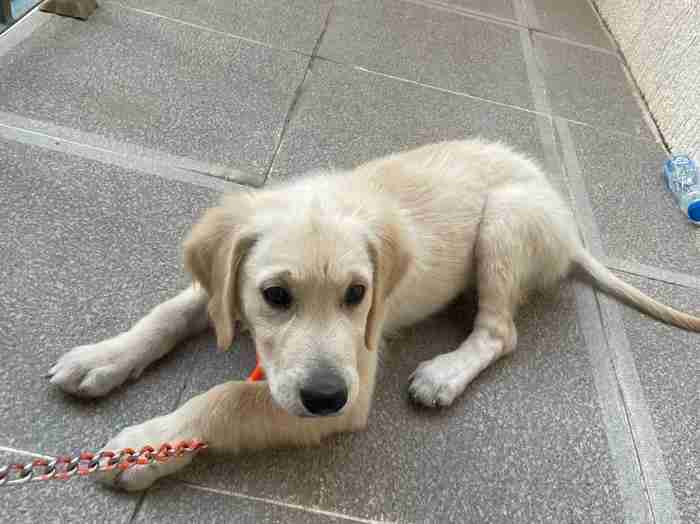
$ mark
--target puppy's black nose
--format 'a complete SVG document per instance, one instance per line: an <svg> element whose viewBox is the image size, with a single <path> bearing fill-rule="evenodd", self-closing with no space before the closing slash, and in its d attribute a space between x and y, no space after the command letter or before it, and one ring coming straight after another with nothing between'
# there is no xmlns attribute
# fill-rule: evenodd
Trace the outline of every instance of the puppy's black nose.
<svg viewBox="0 0 700 524"><path fill-rule="evenodd" d="M301 400L305 408L313 415L321 416L330 415L337 413L345 406L348 396L348 390L345 380L340 376L334 372L330 371L318 372L311 377L300 391Z"/></svg>

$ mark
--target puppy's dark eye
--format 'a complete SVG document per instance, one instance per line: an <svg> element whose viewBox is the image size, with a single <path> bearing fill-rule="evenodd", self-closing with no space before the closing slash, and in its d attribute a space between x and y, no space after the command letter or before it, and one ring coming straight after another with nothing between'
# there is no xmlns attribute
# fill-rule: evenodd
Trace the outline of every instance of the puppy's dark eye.
<svg viewBox="0 0 700 524"><path fill-rule="evenodd" d="M356 305L362 302L366 291L365 286L359 284L355 284L348 287L345 294L344 301L346 305Z"/></svg>
<svg viewBox="0 0 700 524"><path fill-rule="evenodd" d="M265 300L270 306L281 309L286 309L292 304L292 297L288 290L282 287L276 286L266 288L262 292L263 296Z"/></svg>

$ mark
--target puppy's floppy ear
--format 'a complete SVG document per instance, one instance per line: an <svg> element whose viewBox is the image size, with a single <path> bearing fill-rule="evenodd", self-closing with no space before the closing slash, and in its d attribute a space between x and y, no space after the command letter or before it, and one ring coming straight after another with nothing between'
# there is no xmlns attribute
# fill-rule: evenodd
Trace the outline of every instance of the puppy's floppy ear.
<svg viewBox="0 0 700 524"><path fill-rule="evenodd" d="M380 342L383 325L386 313L386 301L404 276L413 258L409 240L398 221L389 221L376 227L369 240L369 251L373 266L372 301L367 319L365 331L365 344L368 350L376 350Z"/></svg>
<svg viewBox="0 0 700 524"><path fill-rule="evenodd" d="M208 310L216 331L218 348L223 351L229 348L235 335L234 328L235 323L240 317L237 283L239 268L245 254L255 240L255 236L248 224L253 211L252 198L249 194L243 193L228 196L220 207L211 208L192 229L184 244L185 267L193 276L194 280L206 290L209 297Z"/></svg>

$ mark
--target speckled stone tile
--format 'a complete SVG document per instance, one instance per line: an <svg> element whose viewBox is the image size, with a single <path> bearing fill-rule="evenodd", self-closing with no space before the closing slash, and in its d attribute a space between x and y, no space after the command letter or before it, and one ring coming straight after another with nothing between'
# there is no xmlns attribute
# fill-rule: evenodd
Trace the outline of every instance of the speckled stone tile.
<svg viewBox="0 0 700 524"><path fill-rule="evenodd" d="M590 3L585 0L523 0L530 4L529 9L535 15L538 23L534 26L550 33L562 36L574 41L610 50L615 49L614 44L607 35Z"/></svg>
<svg viewBox="0 0 700 524"><path fill-rule="evenodd" d="M188 524L194 522L244 524L276 524L280 523L329 524L349 524L356 521L346 519L338 515L331 515L318 512L312 508L298 508L228 494L208 492L176 482L170 481L161 483L149 492L134 521L135 524L180 523Z"/></svg>
<svg viewBox="0 0 700 524"><path fill-rule="evenodd" d="M282 178L313 169L350 168L370 159L419 145L450 139L461 139L479 135L488 139L504 141L542 162L544 157L534 114L410 84L389 78L318 60L314 65L272 170L272 178Z"/></svg>
<svg viewBox="0 0 700 524"><path fill-rule="evenodd" d="M74 478L67 481L57 480L31 483L12 487L0 487L0 507L2 507L2 521L14 524L33 524L39 522L57 524L102 524L106 521L116 524L128 524L135 509L140 495L114 492L98 486L83 478ZM26 464L34 458L24 454L0 451L0 466L12 463Z"/></svg>
<svg viewBox="0 0 700 524"><path fill-rule="evenodd" d="M606 252L611 256L699 276L700 232L685 217L664 184L662 170L666 155L661 145L648 141L642 141L593 129L589 127L570 124L569 126L595 217L599 227Z"/></svg>
<svg viewBox="0 0 700 524"><path fill-rule="evenodd" d="M213 488L322 509L362 518L406 522L622 522L621 502L610 458L587 353L579 333L572 289L567 285L560 294L549 298L536 297L518 316L519 350L481 375L451 408L435 412L412 407L405 392L408 377L420 361L456 347L470 329L474 308L468 299L403 334L383 355L373 412L367 432L333 437L318 449L276 450L233 457L202 456L179 478ZM254 361L250 341L244 338L235 351L227 354L202 353L182 399L190 397L221 382L245 375Z"/></svg>
<svg viewBox="0 0 700 524"><path fill-rule="evenodd" d="M700 335L664 325L625 307L623 314L625 328L650 413L654 423L658 440L665 459L666 469L683 522L700 522L700 429L700 356L697 351L700 346ZM665 303L693 314L700 315L700 297L697 291L628 275L624 275L625 280Z"/></svg>
<svg viewBox="0 0 700 524"><path fill-rule="evenodd" d="M120 0L120 4L167 16L176 19L210 28L227 33L262 42L275 47L311 54L318 38L322 31L327 14L332 5L332 0L211 0L204 2L194 2L190 0Z"/></svg>
<svg viewBox="0 0 700 524"><path fill-rule="evenodd" d="M101 447L122 428L173 410L191 370L190 357L209 342L206 338L193 340L145 372L137 382L121 388L99 401L78 400L64 394L42 377L61 354L75 346L98 341L125 330L154 306L178 292L188 282L181 270L180 244L194 219L218 197L212 191L61 153L53 152L12 142L0 141L3 183L0 187L0 315L3 361L0 367L0 395L4 402L0 415L0 446L53 455Z"/></svg>
<svg viewBox="0 0 700 524"><path fill-rule="evenodd" d="M86 22L55 16L38 31L0 59L0 110L97 134L180 156L227 166L262 175L269 162L295 91L303 76L308 59L296 53L275 50L168 20L139 13L110 4L103 4Z"/></svg>
<svg viewBox="0 0 700 524"><path fill-rule="evenodd" d="M319 56L455 91L462 92L500 102L527 108L533 107L518 29L422 5L396 0L379 1L350 0L339 3L333 13L319 50Z"/></svg>
<svg viewBox="0 0 700 524"><path fill-rule="evenodd" d="M534 35L534 42L538 63L544 76L553 113L560 116L597 127L617 130L651 139L652 135L635 95L634 87L628 79L618 58L613 55L567 43L559 40L540 35Z"/></svg>

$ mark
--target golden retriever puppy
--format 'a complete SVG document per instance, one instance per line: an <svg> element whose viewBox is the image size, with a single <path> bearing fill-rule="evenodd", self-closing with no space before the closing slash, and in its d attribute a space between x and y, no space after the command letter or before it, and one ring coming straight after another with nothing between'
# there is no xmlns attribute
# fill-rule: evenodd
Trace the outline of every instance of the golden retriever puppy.
<svg viewBox="0 0 700 524"><path fill-rule="evenodd" d="M596 286L662 321L693 331L700 331L700 320L664 306L617 278L582 247L572 215L536 164L502 145L474 140L434 144L373 161L352 171L311 175L289 184L228 195L196 224L184 246L185 261L195 285L156 308L129 330L107 341L72 349L50 370L51 382L72 394L94 397L105 394L171 350L181 340L206 329L211 319L220 349L229 348L240 325L248 328L253 338L267 381L224 383L192 399L171 413L125 429L106 445L110 449L197 438L206 442L212 450L231 452L276 446L316 444L330 433L363 429L367 423L374 387L377 353L384 335L431 315L472 285L478 293L478 311L471 334L458 348L422 363L410 377L409 392L414 401L429 406L449 406L475 376L500 357L515 350L517 337L514 318L518 305L534 290L550 288L578 267ZM103 474L103 480L129 490L145 489L157 479L187 465L190 455L169 462Z"/></svg>

